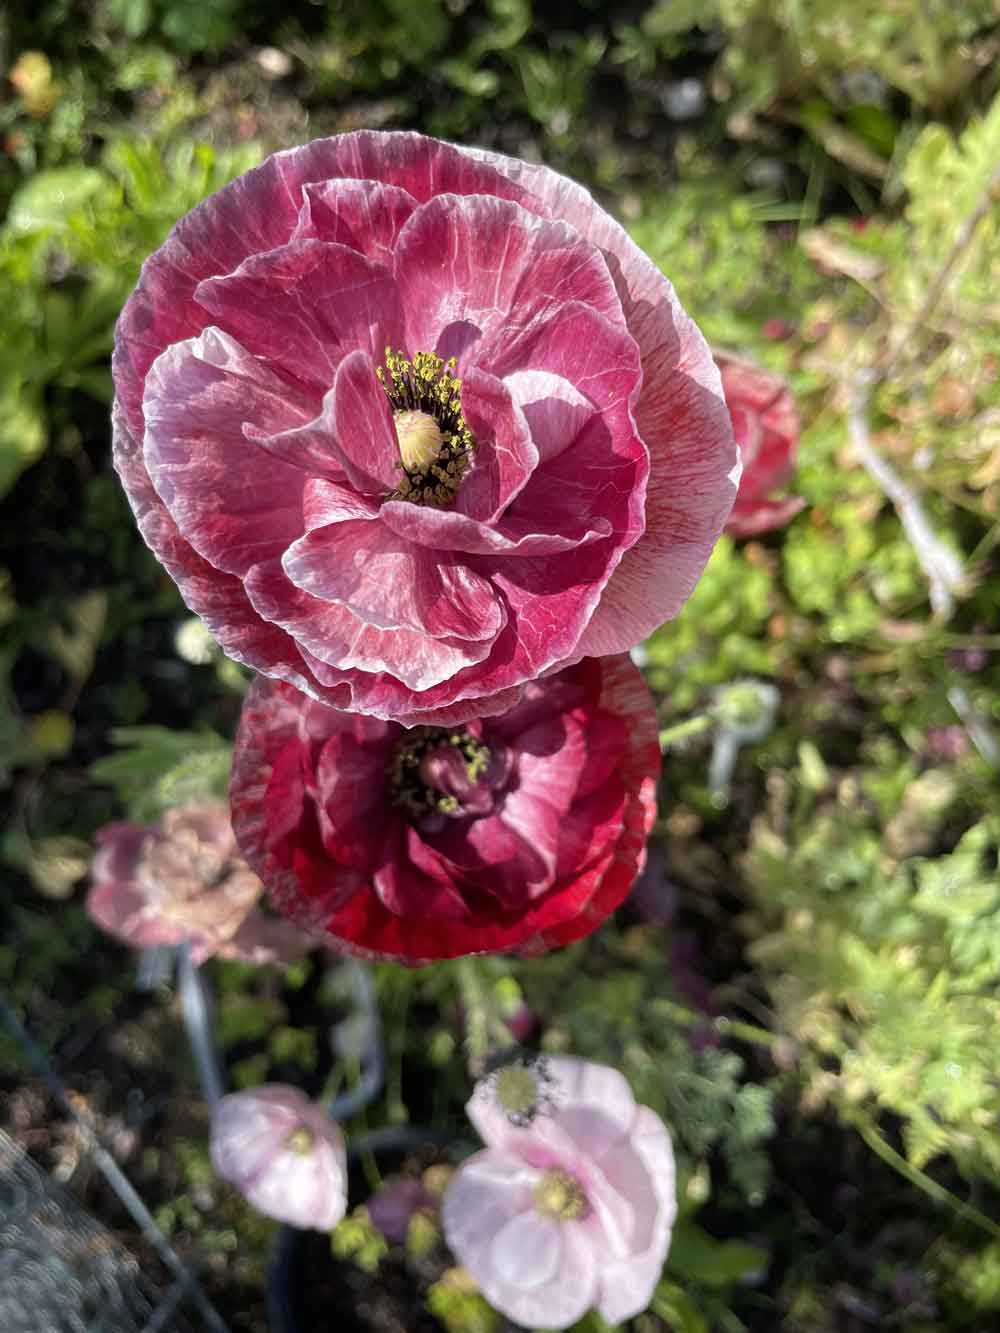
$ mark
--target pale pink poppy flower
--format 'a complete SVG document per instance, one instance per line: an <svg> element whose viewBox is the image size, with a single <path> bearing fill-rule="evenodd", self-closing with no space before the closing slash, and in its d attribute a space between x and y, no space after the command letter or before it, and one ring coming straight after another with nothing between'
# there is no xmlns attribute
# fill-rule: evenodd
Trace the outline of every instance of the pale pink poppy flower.
<svg viewBox="0 0 1000 1333"><path fill-rule="evenodd" d="M674 1159L669 1133L655 1112L636 1104L625 1078L613 1068L572 1057L541 1057L533 1064L511 1064L478 1083L466 1111L488 1147L462 1164L448 1186L441 1208L445 1237L454 1255L469 1271L490 1304L510 1318L533 1329L564 1329L595 1307L610 1324L617 1324L646 1309L660 1276L676 1211Z"/></svg>
<svg viewBox="0 0 1000 1333"><path fill-rule="evenodd" d="M224 1096L213 1111L210 1144L211 1159L216 1173L241 1192L252 1206L268 1216L297 1227L329 1231L345 1214L347 1202L347 1165L344 1135L324 1109L292 1085L270 1084Z"/></svg>
<svg viewBox="0 0 1000 1333"><path fill-rule="evenodd" d="M358 131L277 154L194 209L148 261L116 328L114 460L145 539L224 650L235 659L339 709L401 722L449 725L501 712L516 702L527 681L584 658L625 652L680 609L700 574L732 504L738 470L730 423L709 349L664 276L584 189L546 168L408 133Z"/></svg>
<svg viewBox="0 0 1000 1333"><path fill-rule="evenodd" d="M150 826L118 821L105 826L96 833L97 850L91 868L91 885L86 904L89 915L102 929L134 948L188 943L196 966L214 955L254 963L293 963L314 945L307 935L286 920L268 917L256 907L264 886L238 852L227 807L217 802L202 802L172 809Z"/></svg>

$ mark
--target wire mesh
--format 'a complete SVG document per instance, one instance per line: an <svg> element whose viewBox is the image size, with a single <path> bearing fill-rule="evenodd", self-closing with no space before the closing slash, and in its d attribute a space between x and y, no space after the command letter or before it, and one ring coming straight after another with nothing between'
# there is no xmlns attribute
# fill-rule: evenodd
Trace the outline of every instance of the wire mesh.
<svg viewBox="0 0 1000 1333"><path fill-rule="evenodd" d="M8 1135L0 1131L0 1328L5 1333L144 1333L163 1297L129 1251L105 1228L89 1216L72 1195L42 1172ZM181 1333L181 1325L176 1321L166 1327Z"/></svg>

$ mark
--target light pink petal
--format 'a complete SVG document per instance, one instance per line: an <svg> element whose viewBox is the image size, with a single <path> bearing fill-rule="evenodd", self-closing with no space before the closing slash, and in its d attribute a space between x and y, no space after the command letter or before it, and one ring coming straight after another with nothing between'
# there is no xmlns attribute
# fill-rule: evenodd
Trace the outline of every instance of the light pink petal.
<svg viewBox="0 0 1000 1333"><path fill-rule="evenodd" d="M180 530L199 554L226 573L241 575L257 561L277 555L302 532L302 473L257 447L244 434L244 423L250 421L267 433L296 423L302 417L288 401L287 385L220 331L209 329L194 341L174 345L157 360L147 377L144 404L146 423L144 454L153 484Z"/></svg>
<svg viewBox="0 0 1000 1333"><path fill-rule="evenodd" d="M568 380L561 376L542 370L523 370L509 375L502 381L526 419L532 440L541 461L547 461L560 454L575 441L595 411L593 403Z"/></svg>
<svg viewBox="0 0 1000 1333"><path fill-rule="evenodd" d="M585 1229L577 1223L560 1224L543 1219L536 1214L529 1223L514 1218L507 1226L513 1230L510 1237L502 1230L494 1242L489 1264L482 1273L470 1269L490 1303L518 1323L534 1329L564 1329L577 1321L594 1302L601 1262ZM544 1281L540 1275L550 1263L551 1275Z"/></svg>
<svg viewBox="0 0 1000 1333"><path fill-rule="evenodd" d="M261 910L253 909L231 938L223 943L215 952L221 957L260 965L269 964L290 965L298 961L322 942L287 920L265 915Z"/></svg>
<svg viewBox="0 0 1000 1333"><path fill-rule="evenodd" d="M474 366L469 366L462 377L461 399L463 416L476 441L473 465L461 482L456 499L456 507L459 513L473 519L491 522L503 511L520 490L538 462L538 449L532 440L527 420L514 398L511 389L500 380Z"/></svg>
<svg viewBox="0 0 1000 1333"><path fill-rule="evenodd" d="M442 1201L442 1220L448 1244L457 1259L472 1270L485 1266L494 1236L507 1222L533 1208L532 1193L541 1173L508 1153L486 1150L467 1158L451 1178Z"/></svg>
<svg viewBox="0 0 1000 1333"><path fill-rule="evenodd" d="M302 240L246 259L233 273L204 280L197 288L196 298L215 321L251 350L312 390L323 394L333 383L338 364L350 352L360 348L379 361L387 344L398 346L403 335L401 311L395 285L388 271L345 246Z"/></svg>
<svg viewBox="0 0 1000 1333"><path fill-rule="evenodd" d="M350 670L391 673L403 685L415 691L427 690L451 678L461 669L488 656L491 644L482 642L436 639L406 628L383 630L370 626L345 607L327 603L297 588L286 576L277 561L254 566L245 578L245 587L253 605L262 617L286 630L309 657L305 659L315 675L315 660L329 663L340 676Z"/></svg>
<svg viewBox="0 0 1000 1333"><path fill-rule="evenodd" d="M621 1322L644 1309L649 1303L660 1276L669 1246L671 1231L676 1214L675 1166L670 1136L662 1122L649 1108L639 1106L632 1129L629 1144L604 1157L600 1165L605 1178L620 1192L630 1198L636 1208L636 1228L633 1243L634 1257L610 1264L602 1273L598 1308L609 1323ZM637 1181L636 1158L648 1182L645 1192Z"/></svg>
<svg viewBox="0 0 1000 1333"><path fill-rule="evenodd" d="M583 241L572 228L559 221L548 222L507 201L483 196L441 195L417 210L403 227L395 247L395 271L405 312L410 350L430 350L447 359L456 355L462 368L471 356L480 368L496 373L495 363L502 361L501 350L509 341L573 299L592 307L611 320L621 322L621 308L602 256Z"/></svg>
<svg viewBox="0 0 1000 1333"><path fill-rule="evenodd" d="M313 239L340 244L357 251L375 262L391 264L391 251L401 228L417 206L417 201L404 189L375 180L329 179L306 185L303 190L303 201L291 240Z"/></svg>
<svg viewBox="0 0 1000 1333"><path fill-rule="evenodd" d="M345 1214L347 1201L346 1178L346 1155L342 1143L338 1150L327 1141L317 1141L310 1153L284 1151L278 1154L268 1169L263 1172L244 1190L248 1201L262 1213L294 1226L325 1231L332 1229Z"/></svg>
<svg viewBox="0 0 1000 1333"><path fill-rule="evenodd" d="M285 572L296 586L314 597L346 607L366 624L381 629L410 629L435 637L478 641L495 639L505 621L504 609L487 581L459 562L446 559L397 535L381 522L342 522L307 534L289 548L281 561Z"/></svg>
<svg viewBox="0 0 1000 1333"><path fill-rule="evenodd" d="M556 1096L558 1107L568 1109L579 1106L595 1108L617 1125L622 1133L628 1133L635 1121L636 1103L629 1084L622 1074L612 1067L575 1057L559 1055L548 1058L549 1069L556 1086Z"/></svg>

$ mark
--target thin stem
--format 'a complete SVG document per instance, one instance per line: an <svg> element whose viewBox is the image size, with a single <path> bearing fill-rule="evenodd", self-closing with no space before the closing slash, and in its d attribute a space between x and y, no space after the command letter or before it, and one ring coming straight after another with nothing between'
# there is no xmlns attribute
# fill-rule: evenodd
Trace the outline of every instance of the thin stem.
<svg viewBox="0 0 1000 1333"><path fill-rule="evenodd" d="M477 960L471 956L457 960L456 967L464 1012L466 1035L465 1043L470 1071L477 1076L482 1073L491 1052L514 1044L511 1034L492 1004Z"/></svg>
<svg viewBox="0 0 1000 1333"><path fill-rule="evenodd" d="M660 750L664 750L677 743L702 733L711 727L713 719L707 715L698 715L661 730L659 734Z"/></svg>
<svg viewBox="0 0 1000 1333"><path fill-rule="evenodd" d="M224 1095L224 1084L219 1057L212 1034L211 1013L211 1002L199 968L193 962L189 943L185 940L178 948L178 987L184 1021L203 1096L212 1111Z"/></svg>
<svg viewBox="0 0 1000 1333"><path fill-rule="evenodd" d="M852 1117L851 1121L869 1147L888 1165L909 1182L936 1202L950 1209L959 1217L971 1221L996 1239L1000 1240L1000 1225L972 1205L964 1202L909 1162L886 1141L874 1125L860 1117Z"/></svg>
<svg viewBox="0 0 1000 1333"><path fill-rule="evenodd" d="M672 1018L680 1024L687 1027L707 1027L721 1037L735 1037L746 1042L772 1049L784 1040L780 1035L748 1023L723 1016L715 1017L694 1012L675 1002L667 1000L659 1000L657 1005L668 1012Z"/></svg>

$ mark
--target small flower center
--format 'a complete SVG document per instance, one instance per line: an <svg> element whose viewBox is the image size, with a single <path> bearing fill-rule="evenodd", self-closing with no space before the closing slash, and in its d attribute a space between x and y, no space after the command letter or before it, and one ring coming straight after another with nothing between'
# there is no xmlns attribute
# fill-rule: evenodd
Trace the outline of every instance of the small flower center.
<svg viewBox="0 0 1000 1333"><path fill-rule="evenodd" d="M580 1182L566 1171L555 1168L545 1172L534 1189L533 1200L539 1213L548 1218L562 1222L578 1220L589 1212L589 1203Z"/></svg>
<svg viewBox="0 0 1000 1333"><path fill-rule="evenodd" d="M417 352L411 361L387 346L384 367L378 367L376 373L393 409L403 479L389 498L441 508L452 502L474 451L475 441L461 411L461 380L450 374L456 364L454 356L447 362L433 353Z"/></svg>
<svg viewBox="0 0 1000 1333"><path fill-rule="evenodd" d="M495 1089L497 1100L508 1118L515 1124L529 1123L536 1115L541 1089L539 1080L534 1070L519 1061L505 1066L497 1072Z"/></svg>
<svg viewBox="0 0 1000 1333"><path fill-rule="evenodd" d="M476 813L476 799L491 758L491 750L468 731L419 726L410 730L395 748L390 765L390 790L393 803L404 808L412 822L434 814L459 817L469 811Z"/></svg>
<svg viewBox="0 0 1000 1333"><path fill-rule="evenodd" d="M289 1135L285 1142L285 1148L290 1151L303 1156L311 1152L315 1143L315 1134L307 1125L299 1125Z"/></svg>

